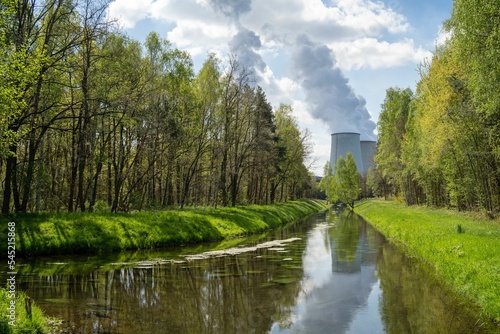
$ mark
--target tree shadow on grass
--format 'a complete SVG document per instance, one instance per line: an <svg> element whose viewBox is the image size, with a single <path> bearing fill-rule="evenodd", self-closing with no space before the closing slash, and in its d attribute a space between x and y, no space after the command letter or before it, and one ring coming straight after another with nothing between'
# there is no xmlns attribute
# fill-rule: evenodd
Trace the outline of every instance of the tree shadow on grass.
<svg viewBox="0 0 500 334"><path fill-rule="evenodd" d="M227 209L211 210L207 210L204 214L211 218L219 221L219 226L225 229L231 234L237 233L242 230L246 233L261 231L267 228L267 226L262 220L260 216L253 213L236 208L225 208Z"/></svg>
<svg viewBox="0 0 500 334"><path fill-rule="evenodd" d="M15 235L14 235L16 250L16 256L28 255L34 251L43 248L43 243L41 240L42 230L41 232L40 224L48 219L49 215L44 213L32 214L19 213L15 214L12 214L0 217L0 244L4 244L7 245L8 239L8 222L15 222ZM0 258L6 258L7 252L0 253Z"/></svg>
<svg viewBox="0 0 500 334"><path fill-rule="evenodd" d="M116 233L106 227L107 222L103 221L96 214L74 213L51 214L45 213L30 213L26 214L18 214L7 217L1 217L0 242L7 236L7 221L12 221L16 222L16 255L20 256L39 255L47 255L67 253L81 253L109 251L120 249L120 241ZM6 255L2 253L0 257Z"/></svg>
<svg viewBox="0 0 500 334"><path fill-rule="evenodd" d="M149 224L156 234L153 237L159 240L161 246L165 246L195 242L217 240L224 238L224 236L210 221L205 215L189 212L177 212L173 213L169 212L165 212L158 215L157 219L149 222Z"/></svg>
<svg viewBox="0 0 500 334"><path fill-rule="evenodd" d="M261 215L263 220L272 227L282 225L302 219L309 215L317 212L323 208L323 206L312 201L302 200L299 204L296 202L289 202L281 203L271 206L251 206L245 209L246 210Z"/></svg>

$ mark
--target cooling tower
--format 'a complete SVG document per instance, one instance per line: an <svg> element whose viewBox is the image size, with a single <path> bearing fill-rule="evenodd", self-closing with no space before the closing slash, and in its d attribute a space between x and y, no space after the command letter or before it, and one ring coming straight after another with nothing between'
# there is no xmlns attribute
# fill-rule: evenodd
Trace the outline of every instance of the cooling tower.
<svg viewBox="0 0 500 334"><path fill-rule="evenodd" d="M376 148L377 143L374 141L361 141L360 144L361 151L361 155L363 166L364 169L362 174L366 174L370 168L374 168L375 167L374 160L374 156Z"/></svg>
<svg viewBox="0 0 500 334"><path fill-rule="evenodd" d="M330 164L334 173L335 173L335 165L337 160L342 156L345 160L349 151L353 156L359 173L364 173L363 162L361 153L360 138L360 133L333 133L331 136L331 149Z"/></svg>

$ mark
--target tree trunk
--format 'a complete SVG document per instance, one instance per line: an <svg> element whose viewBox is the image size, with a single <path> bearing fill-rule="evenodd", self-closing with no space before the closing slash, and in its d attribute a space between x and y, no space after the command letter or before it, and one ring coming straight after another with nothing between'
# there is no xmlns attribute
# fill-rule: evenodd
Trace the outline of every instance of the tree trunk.
<svg viewBox="0 0 500 334"><path fill-rule="evenodd" d="M17 186L15 180L16 180L15 173L17 163L17 159L16 155L17 151L17 145L12 145L8 148L12 153L12 155L8 156L6 160L5 182L2 206L2 214L10 214L10 204L12 192L12 188Z"/></svg>

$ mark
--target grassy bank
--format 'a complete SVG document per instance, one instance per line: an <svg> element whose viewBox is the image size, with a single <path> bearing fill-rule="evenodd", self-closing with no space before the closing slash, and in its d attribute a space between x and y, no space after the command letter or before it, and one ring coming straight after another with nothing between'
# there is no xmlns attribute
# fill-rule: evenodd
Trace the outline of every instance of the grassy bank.
<svg viewBox="0 0 500 334"><path fill-rule="evenodd" d="M178 211L141 212L125 214L101 213L55 213L21 214L1 217L0 244L7 245L7 222L15 222L16 256L82 253L97 253L130 249L145 249L229 238L241 235L255 233L280 226L285 223L298 220L325 208L325 202L306 200L263 206L255 205L231 208L223 208L189 209ZM0 253L2 258L8 255L6 251Z"/></svg>
<svg viewBox="0 0 500 334"><path fill-rule="evenodd" d="M433 209L421 207L408 207L400 203L378 200L372 200L359 205L355 211L362 216L379 230L390 240L402 246L409 255L422 259L435 269L438 276L445 284L449 286L463 298L476 304L484 311L484 315L500 324L500 225L498 221L484 219L468 214L442 209Z"/></svg>
<svg viewBox="0 0 500 334"><path fill-rule="evenodd" d="M33 302L29 303L30 307L26 308L26 295L22 292L17 292L16 297L12 299L6 289L0 288L0 308L3 312L0 312L0 333L5 334L19 334L23 333L30 334L34 334L57 333L61 322L45 317L42 310ZM26 310L28 309L30 313Z"/></svg>

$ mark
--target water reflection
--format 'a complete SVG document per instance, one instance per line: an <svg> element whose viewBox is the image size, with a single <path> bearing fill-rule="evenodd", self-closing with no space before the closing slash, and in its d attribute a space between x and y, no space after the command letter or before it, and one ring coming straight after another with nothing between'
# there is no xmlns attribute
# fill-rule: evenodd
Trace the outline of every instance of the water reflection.
<svg viewBox="0 0 500 334"><path fill-rule="evenodd" d="M459 301L453 293L441 285L425 264L405 256L393 245L388 244L384 247L378 262L378 274L383 295L379 303L386 330L389 333L496 333L500 333L500 328L488 321L480 318L480 310Z"/></svg>
<svg viewBox="0 0 500 334"><path fill-rule="evenodd" d="M332 225L320 225L309 232L308 241L303 260L304 272L301 293L298 299L296 309L296 321L290 326L286 328L274 325L271 332L276 333L384 333L382 322L377 310L377 303L368 304L370 294L375 289L375 300L380 293L377 283L376 270L376 263L381 247L385 242L384 238L369 227L356 215L345 212L340 215L329 214L327 221ZM371 315L370 321L363 317L364 328L359 326L359 320L353 321L356 316L361 310Z"/></svg>
<svg viewBox="0 0 500 334"><path fill-rule="evenodd" d="M460 333L489 332L479 326L474 311L463 307L419 264L405 256L356 215L330 211L306 222L290 226L259 239L248 239L245 246L276 239L300 238L281 247L261 249L243 254L177 263L144 262L120 266L101 260L88 260L80 266L74 263L30 264L21 269L18 283L49 315L65 319L68 331L75 333L409 333ZM170 258L184 260L181 255L198 253L201 249L196 248L133 256L134 259ZM62 262L54 259L48 262Z"/></svg>
<svg viewBox="0 0 500 334"><path fill-rule="evenodd" d="M258 255L262 257L255 261L256 254L218 258L184 264L169 264L144 268L123 268L101 272L97 271L84 275L58 275L22 283L24 288L51 315L55 315L69 320L69 324L74 332L89 333L99 332L110 333L265 333L274 319L286 318L293 303L302 275L300 264L292 261L289 268L282 265L282 259L269 251L264 251Z"/></svg>

